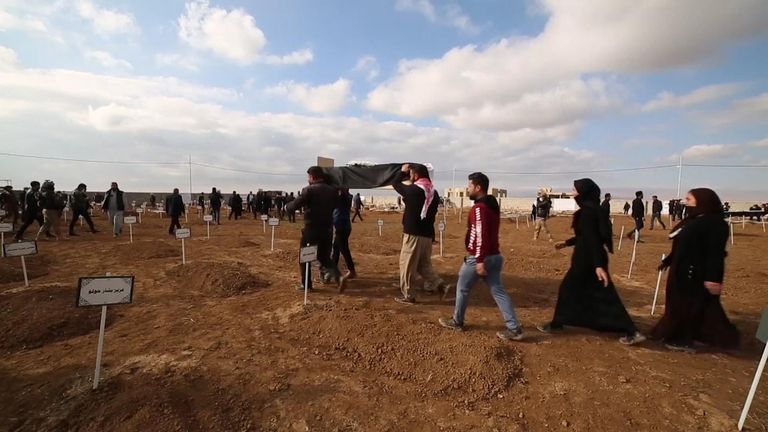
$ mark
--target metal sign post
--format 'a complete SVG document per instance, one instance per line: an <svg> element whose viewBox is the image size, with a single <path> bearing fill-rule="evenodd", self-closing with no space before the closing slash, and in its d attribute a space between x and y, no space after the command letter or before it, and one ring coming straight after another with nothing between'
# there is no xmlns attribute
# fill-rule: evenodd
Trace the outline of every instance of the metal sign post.
<svg viewBox="0 0 768 432"><path fill-rule="evenodd" d="M651 316L653 316L655 312L655 308L656 306L658 293L659 291L662 274L665 271L662 269L660 269L658 275L657 281L652 307ZM663 254L662 253L662 259L661 257L662 264L667 255Z"/></svg>
<svg viewBox="0 0 768 432"><path fill-rule="evenodd" d="M628 277L628 279L631 279L631 276L636 256L636 252L639 236L639 234L637 230L635 230L634 242L633 251L629 268Z"/></svg>
<svg viewBox="0 0 768 432"><path fill-rule="evenodd" d="M301 248L300 253L300 264L305 264L304 296L304 305L308 305L308 291L310 280L310 268L311 262L317 260L318 246L311 246L308 242L305 248Z"/></svg>
<svg viewBox="0 0 768 432"><path fill-rule="evenodd" d="M105 277L85 277L79 279L76 306L79 307L102 306L102 309L96 361L93 384L93 390L97 389L100 377L100 372L104 341L106 318L108 305L125 304L131 303L132 299L135 276L112 276L108 272Z"/></svg>
<svg viewBox="0 0 768 432"><path fill-rule="evenodd" d="M384 224L384 221L380 219L377 222L379 233L380 238L382 235L382 228Z"/></svg>
<svg viewBox="0 0 768 432"><path fill-rule="evenodd" d="M624 237L625 226L622 226L621 231L621 233L619 237L619 242L617 250L620 251L621 249L622 241Z"/></svg>
<svg viewBox="0 0 768 432"><path fill-rule="evenodd" d="M20 257L21 259L25 286L29 286L28 276L25 259L25 256L36 255L38 252L36 241L28 241L24 242L21 242L2 245L5 257Z"/></svg>
<svg viewBox="0 0 768 432"><path fill-rule="evenodd" d="M275 228L280 225L279 224L280 220L276 218L269 218L268 223L271 227L271 251L274 251L275 231Z"/></svg>
<svg viewBox="0 0 768 432"><path fill-rule="evenodd" d="M765 309L762 316L756 336L759 340L766 344L749 392L738 423L738 430L741 431L744 425L761 377L768 359L768 309Z"/></svg>
<svg viewBox="0 0 768 432"><path fill-rule="evenodd" d="M138 214L138 223L141 224L142 222L142 215L144 212L144 208L140 207L136 209L136 213Z"/></svg>
<svg viewBox="0 0 768 432"><path fill-rule="evenodd" d="M266 232L267 221L269 220L269 216L265 214L263 215L261 215L260 219L262 220L263 224L263 233L267 233Z"/></svg>
<svg viewBox="0 0 768 432"><path fill-rule="evenodd" d="M444 256L443 251L444 250L443 245L443 239L445 228L445 223L439 223L438 228L440 236L440 256L442 257Z"/></svg>
<svg viewBox="0 0 768 432"><path fill-rule="evenodd" d="M210 223L213 219L213 216L211 215L205 215L204 214L203 219L206 223L207 227L207 239L210 239Z"/></svg>
<svg viewBox="0 0 768 432"><path fill-rule="evenodd" d="M132 226L137 222L137 218L134 216L126 216L128 217L124 217L124 224L127 224L129 227L130 239L130 243L133 243L133 233Z"/></svg>
<svg viewBox="0 0 768 432"><path fill-rule="evenodd" d="M181 228L176 230L175 235L176 239L180 239L182 244L182 264L184 265L186 264L185 243L185 239L191 237L191 228Z"/></svg>

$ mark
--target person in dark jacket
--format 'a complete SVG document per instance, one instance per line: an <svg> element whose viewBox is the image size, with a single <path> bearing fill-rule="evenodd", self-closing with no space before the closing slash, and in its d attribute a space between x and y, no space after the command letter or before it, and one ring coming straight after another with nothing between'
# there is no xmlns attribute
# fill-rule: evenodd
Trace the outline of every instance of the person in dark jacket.
<svg viewBox="0 0 768 432"><path fill-rule="evenodd" d="M182 197L179 192L179 188L175 188L171 196L166 199L167 207L167 212L171 219L171 222L169 228L169 234L174 235L176 229L182 228L180 221L180 217L185 214L185 205Z"/></svg>
<svg viewBox="0 0 768 432"><path fill-rule="evenodd" d="M646 339L637 329L622 302L610 278L608 267L608 252L613 253L613 242L612 229L609 218L600 208L600 187L589 178L574 181L575 199L580 209L574 214L572 225L575 236L567 241L559 243L555 246L558 250L568 246L574 247L570 268L560 286L554 316L550 323L536 327L541 331L547 333L562 330L564 326L584 327L603 332L620 332L625 334L619 341L623 344L630 345L642 342Z"/></svg>
<svg viewBox="0 0 768 432"><path fill-rule="evenodd" d="M632 217L635 223L635 229L626 234L629 239L633 239L633 236L637 235L638 242L640 242L640 232L644 226L645 214L645 206L643 202L643 191L636 191L636 197L632 203Z"/></svg>
<svg viewBox="0 0 768 432"><path fill-rule="evenodd" d="M402 221L403 227L403 238L399 264L401 296L394 299L399 303L408 305L416 303L412 288L415 274L419 274L424 281L424 290L428 292L436 290L440 292L448 291L446 285L433 269L431 260L432 252L432 246L435 236L434 224L438 209L440 198L431 181L426 166L415 164L403 164L400 178L396 178L392 186L403 198L405 208ZM406 185L402 182L408 178L411 184Z"/></svg>
<svg viewBox="0 0 768 432"><path fill-rule="evenodd" d="M628 215L631 208L629 202L625 202L623 209L624 215Z"/></svg>
<svg viewBox="0 0 768 432"><path fill-rule="evenodd" d="M708 188L692 189L685 198L688 211L686 218L673 228L669 236L672 240L672 250L659 267L660 271L669 267L666 290L666 299L664 315L650 333L653 338L662 339L669 350L692 352L696 341L715 347L728 350L738 348L740 336L738 331L728 318L721 304L721 296L723 284L727 242L729 237L729 228L723 217L723 207L717 194Z"/></svg>
<svg viewBox="0 0 768 432"><path fill-rule="evenodd" d="M199 214L202 215L205 213L205 196L203 192L201 192L199 196L197 201L199 209Z"/></svg>
<svg viewBox="0 0 768 432"><path fill-rule="evenodd" d="M210 210L213 217L213 221L218 225L220 225L221 215L221 207L223 198L220 192L214 187L213 187L210 195L209 196Z"/></svg>
<svg viewBox="0 0 768 432"><path fill-rule="evenodd" d="M356 218L359 218L362 223L363 219L361 213L363 209L363 203L359 193L357 193L354 198L354 203L353 201L355 213L353 217L352 218L352 223L354 223Z"/></svg>
<svg viewBox="0 0 768 432"><path fill-rule="evenodd" d="M465 243L469 255L465 257L459 275L454 315L449 319L439 319L439 323L445 327L456 330L463 330L465 313L472 288L480 278L488 285L505 322L506 330L496 333L500 339L518 341L523 339L523 331L516 315L512 301L503 284L502 273L504 259L500 252L499 239L500 215L500 207L495 197L488 195L489 179L485 174L477 172L469 175L468 196L475 202L469 213Z"/></svg>
<svg viewBox="0 0 768 432"><path fill-rule="evenodd" d="M610 202L612 198L611 194L607 192L604 196L604 199L602 203L601 202L601 207L604 213L608 214L610 217L611 211L611 207Z"/></svg>
<svg viewBox="0 0 768 432"><path fill-rule="evenodd" d="M342 254L348 271L346 275L346 279L355 279L357 275L349 243L349 239L351 235L352 229L350 214L353 198L347 188L339 188L339 197L336 209L333 212L333 223L335 235L333 245L332 259L337 268Z"/></svg>
<svg viewBox="0 0 768 432"><path fill-rule="evenodd" d="M668 211L672 222L676 221L677 214L676 216L678 200L670 200L668 203Z"/></svg>
<svg viewBox="0 0 768 432"><path fill-rule="evenodd" d="M25 195L25 199L24 210L22 216L22 220L23 224L17 232L14 238L15 241L22 241L25 231L35 222L37 222L41 228L44 224L42 210L39 205L40 193L40 184L37 180L30 183L31 188ZM46 232L46 236L51 236L50 233Z"/></svg>
<svg viewBox="0 0 768 432"><path fill-rule="evenodd" d="M286 198L286 214L287 212L289 222L294 223L296 222L296 212L294 211L288 211L287 209L289 204L295 200L295 197L293 192L291 192Z"/></svg>
<svg viewBox="0 0 768 432"><path fill-rule="evenodd" d="M663 203L659 200L657 196L653 195L652 198L652 221L651 225L650 230L654 229L656 220L662 227L662 229L666 230L666 226L662 219Z"/></svg>
<svg viewBox="0 0 768 432"><path fill-rule="evenodd" d="M321 268L321 273L326 275L339 284L339 291L343 291L346 283L346 277L340 275L338 268L333 262L331 255L332 251L333 227L333 211L337 206L338 194L335 188L326 183L325 176L322 167L312 166L307 170L309 186L305 187L299 196L287 206L287 211L292 212L300 208L304 208L304 223L300 243L300 248L310 245L316 245L318 249L318 258ZM312 280L311 275L306 275L306 266L300 263L301 285L301 290L305 289L306 276L310 280L307 289L312 290Z"/></svg>
<svg viewBox="0 0 768 432"><path fill-rule="evenodd" d="M536 211L536 217L534 225L534 235L533 239L535 242L538 238L542 229L547 235L550 242L552 242L553 238L547 226L547 220L550 214L552 203L547 193L544 189L540 189L535 203Z"/></svg>
<svg viewBox="0 0 768 432"><path fill-rule="evenodd" d="M72 210L73 212L69 227L69 236L78 236L74 231L75 225L81 215L88 225L92 233L96 233L98 232L95 228L89 213L91 206L89 198L87 194L87 186L81 182L73 193L72 198L73 196Z"/></svg>
<svg viewBox="0 0 768 432"><path fill-rule="evenodd" d="M115 238L122 233L123 215L124 210L125 212L126 202L123 191L119 189L117 182L112 182L110 190L105 193L105 197L102 206L102 210L107 213L110 222L113 226L113 234Z"/></svg>
<svg viewBox="0 0 768 432"><path fill-rule="evenodd" d="M10 220L10 223L15 226L17 224L19 217L19 203L11 185L7 185L0 192L0 204L6 212L5 218L2 220Z"/></svg>

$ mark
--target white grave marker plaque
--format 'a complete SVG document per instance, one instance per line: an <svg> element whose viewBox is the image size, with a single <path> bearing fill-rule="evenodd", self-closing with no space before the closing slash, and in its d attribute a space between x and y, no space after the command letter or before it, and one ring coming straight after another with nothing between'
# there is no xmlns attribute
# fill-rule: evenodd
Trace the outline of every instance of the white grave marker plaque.
<svg viewBox="0 0 768 432"><path fill-rule="evenodd" d="M191 236L191 229L189 228L178 228L180 229L176 229L175 233L176 239L183 239L190 238Z"/></svg>
<svg viewBox="0 0 768 432"><path fill-rule="evenodd" d="M107 276L105 277L85 277L79 279L78 290L77 307L92 306L99 306L132 303L132 298L135 276Z"/></svg>
<svg viewBox="0 0 768 432"><path fill-rule="evenodd" d="M34 255L38 254L37 245L35 241L25 241L27 242L22 242L6 244L3 245L4 252L6 257L20 257Z"/></svg>

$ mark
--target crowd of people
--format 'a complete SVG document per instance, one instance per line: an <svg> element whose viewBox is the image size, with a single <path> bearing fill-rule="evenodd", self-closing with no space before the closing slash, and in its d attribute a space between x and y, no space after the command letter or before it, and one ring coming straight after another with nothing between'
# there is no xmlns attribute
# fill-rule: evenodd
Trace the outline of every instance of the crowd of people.
<svg viewBox="0 0 768 432"><path fill-rule="evenodd" d="M724 219L728 208L711 189L692 189L683 200L671 200L668 205L671 220L678 223L670 229L671 251L659 266L659 270L668 270L665 313L647 336L664 342L670 350L693 351L696 341L724 349L733 349L739 346L739 332L728 319L720 302L729 229ZM560 332L568 325L621 334L620 343L628 345L643 343L647 337L639 331L626 309L612 281L609 270L609 258L614 249L610 208L611 194L605 194L602 203L600 187L589 178L574 181L573 196L578 208L572 218L573 238L553 244L556 249L573 248L571 266L561 283L552 319L535 327L545 333ZM297 194L269 193L265 191L249 192L245 200L234 190L229 198L230 218L240 219L243 212L289 219L293 223L297 212L304 214L300 246L316 245L321 282L337 284L339 292L345 291L349 281L358 277L350 245L353 223L362 217L363 202L359 194L353 196L347 188L331 185L322 168L314 166L307 169L308 185ZM474 203L468 214L465 243L467 253L459 270L455 290L456 297L453 316L439 319L440 325L453 330L463 330L470 292L480 279L488 286L504 320L505 328L497 333L499 338L517 342L525 337L512 300L504 285L502 274L504 260L499 243L500 203L488 193L490 180L484 173L476 172L468 176L467 192ZM453 288L432 267L432 247L435 240L435 224L441 199L425 166L405 163L391 185L398 194L398 208L403 207L401 247L399 257L399 295L394 299L399 305L417 305L415 282L418 276L423 280L423 291L446 299ZM76 221L82 217L91 233L98 233L91 219L93 205L85 184L79 184L71 195L56 191L54 181L47 180L42 183L33 180L18 199L10 186L0 191L0 204L5 211L4 220L22 221L14 240L23 241L26 230L36 222L39 226L35 237L61 238L60 225L63 211L67 206L73 211L68 234L75 236ZM115 237L121 235L124 212L129 208L125 194L114 181L99 204L108 219ZM551 243L555 241L547 226L552 210L552 202L545 189L540 189L533 207L534 241L544 231ZM165 199L165 211L170 217L169 234L173 235L187 209L178 189ZM215 224L220 224L224 196L214 187L207 198L202 193L196 201L202 213L207 207ZM624 203L625 214L630 210L636 226L627 236L639 238L646 216L643 191L638 191L631 205ZM653 196L651 206L651 230L658 224L667 229L661 217L663 206L657 196ZM299 290L313 290L312 277L301 264ZM343 256L347 271L340 272L340 261ZM149 205L158 205L153 194Z"/></svg>

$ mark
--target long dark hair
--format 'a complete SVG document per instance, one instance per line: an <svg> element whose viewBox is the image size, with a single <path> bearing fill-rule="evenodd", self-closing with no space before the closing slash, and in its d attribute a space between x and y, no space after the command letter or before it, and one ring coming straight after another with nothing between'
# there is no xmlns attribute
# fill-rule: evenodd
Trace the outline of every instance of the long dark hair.
<svg viewBox="0 0 768 432"><path fill-rule="evenodd" d="M613 241L612 226L610 220L609 214L600 207L601 189L592 179L586 178L574 180L574 187L578 193L575 200L580 209L575 213L573 218L572 227L576 227L581 217L584 209L590 209L596 213L598 217L599 232L601 240L609 252L613 253Z"/></svg>

